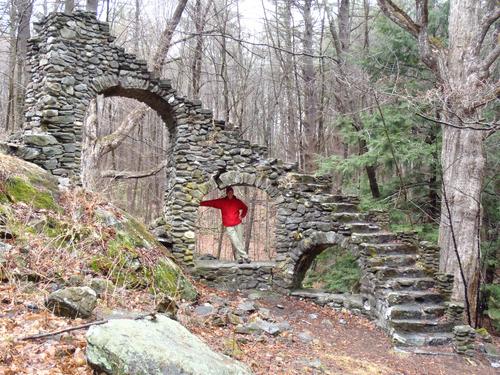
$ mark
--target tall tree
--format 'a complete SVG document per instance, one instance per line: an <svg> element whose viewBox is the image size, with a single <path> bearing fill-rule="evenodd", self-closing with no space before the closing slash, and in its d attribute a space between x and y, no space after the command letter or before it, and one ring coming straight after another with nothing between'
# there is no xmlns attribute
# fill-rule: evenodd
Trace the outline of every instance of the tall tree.
<svg viewBox="0 0 500 375"><path fill-rule="evenodd" d="M8 103L5 127L7 131L14 131L22 127L23 118L24 100L27 83L26 63L27 47L27 43L30 36L30 21L33 9L33 0L13 0L9 2L10 27L9 68Z"/></svg>
<svg viewBox="0 0 500 375"><path fill-rule="evenodd" d="M363 134L364 128L361 113L362 108L367 106L366 99L361 90L362 86L362 81L365 81L366 74L349 60L351 52L351 28L353 15L349 0L340 0L338 14L336 23L326 1L325 8L329 18L330 32L333 40L336 56L337 74L335 78L337 85L337 89L334 95L336 102L336 106L339 113L349 119L352 126L358 134L358 153L363 156L368 150L368 146ZM376 198L380 197L380 190L376 175L376 165L370 164L365 166L365 169L369 183L372 196ZM365 47L369 46L365 35Z"/></svg>
<svg viewBox="0 0 500 375"><path fill-rule="evenodd" d="M304 90L304 138L305 149L303 153L305 170L311 172L315 169L314 156L318 151L317 122L318 124L318 98L316 73L313 58L313 40L314 26L312 16L312 0L305 0L302 11L304 20L304 31L302 41L304 54L303 58L302 71Z"/></svg>
<svg viewBox="0 0 500 375"><path fill-rule="evenodd" d="M439 241L441 249L440 269L455 276L453 298L466 301L469 323L474 312L478 283L480 211L481 194L485 164L483 142L487 134L492 130L492 126L483 124L482 119L482 110L486 104L495 99L500 87L499 83L492 78L492 67L500 54L500 45L497 40L492 43L485 43L490 27L500 18L500 7L496 1L490 2L489 10L485 12L485 1L471 0L455 0L450 2L448 31L449 37L448 47L428 35L429 18L429 2L425 0L415 0L414 19L391 0L378 0L379 5L384 14L418 40L420 59L435 73L438 83L437 89L433 94L434 103L442 109L442 151L441 155L442 173L442 203Z"/></svg>

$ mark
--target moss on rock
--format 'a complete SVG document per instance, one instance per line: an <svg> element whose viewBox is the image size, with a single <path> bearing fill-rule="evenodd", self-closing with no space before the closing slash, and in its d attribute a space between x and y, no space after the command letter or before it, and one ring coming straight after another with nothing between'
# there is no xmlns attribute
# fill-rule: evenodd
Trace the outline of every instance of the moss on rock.
<svg viewBox="0 0 500 375"><path fill-rule="evenodd" d="M149 288L154 294L164 293L173 298L179 298L190 300L196 298L197 292L178 266L169 258L166 250L161 250L162 246L147 229L144 225L129 215L122 212L113 216L116 220L109 220L111 212L107 212L105 216L101 207L101 217L107 217L106 222L114 222L115 234L113 238L108 241L105 253L93 257L89 265L95 272L109 276L115 284L129 288Z"/></svg>

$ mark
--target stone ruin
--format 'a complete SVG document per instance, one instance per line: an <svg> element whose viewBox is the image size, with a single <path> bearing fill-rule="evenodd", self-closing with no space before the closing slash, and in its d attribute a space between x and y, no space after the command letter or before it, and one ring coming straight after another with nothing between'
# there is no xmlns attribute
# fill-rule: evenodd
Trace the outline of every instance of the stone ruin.
<svg viewBox="0 0 500 375"><path fill-rule="evenodd" d="M147 64L115 45L107 24L97 20L94 14L85 11L73 14L53 13L35 25L36 36L30 40L29 58L31 81L27 90L24 128L21 134L4 146L11 153L39 165L62 179L78 180L80 173L80 166L83 120L90 101L98 95L127 97L143 102L159 113L170 133L171 151L167 168L164 215L154 231L171 249L178 261L195 276L214 286L229 289L271 288L312 299L319 303L353 308L373 318L400 344L439 344L450 340L452 327L461 316L454 303L452 315L447 307L453 279L437 272L439 249L429 244L419 244L414 235L384 231L385 216L375 212L369 213L359 212L357 197L330 194L331 180L299 173L296 166L268 157L266 148L240 138L237 132L225 128L224 122L214 119L211 110L203 108L201 102L187 100L173 89L169 80L157 79L147 69ZM195 238L195 224L199 203L205 194L214 189L222 189L229 185L251 186L265 191L277 205L275 240L277 257L274 261L242 264L201 261L194 258ZM339 246L356 254L363 273L360 294L350 299L331 294L300 290L302 281L314 258L325 249L332 246Z"/></svg>

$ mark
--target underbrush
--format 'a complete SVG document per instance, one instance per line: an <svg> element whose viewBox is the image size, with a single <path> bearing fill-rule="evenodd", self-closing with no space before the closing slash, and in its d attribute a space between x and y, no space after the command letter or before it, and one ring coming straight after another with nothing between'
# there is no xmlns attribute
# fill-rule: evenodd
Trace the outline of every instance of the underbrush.
<svg viewBox="0 0 500 375"><path fill-rule="evenodd" d="M196 297L196 291L181 270L170 257L170 253L150 234L143 224L117 208L106 202L97 195L78 189L60 192L51 176L34 166L23 167L26 163L19 161L17 167L11 158L1 154L0 165L7 166L0 177L0 245L7 250L0 252L0 280L26 280L53 284L55 288L66 285L87 285L93 277L105 277L117 287L145 289L154 295L167 294L170 298L191 300Z"/></svg>
<svg viewBox="0 0 500 375"><path fill-rule="evenodd" d="M359 284L361 275L361 271L357 263L357 259L350 251L336 247L332 247L325 250L316 257L306 274L303 283L303 287L308 288L315 288L324 289L331 292L338 293L357 293L359 290Z"/></svg>

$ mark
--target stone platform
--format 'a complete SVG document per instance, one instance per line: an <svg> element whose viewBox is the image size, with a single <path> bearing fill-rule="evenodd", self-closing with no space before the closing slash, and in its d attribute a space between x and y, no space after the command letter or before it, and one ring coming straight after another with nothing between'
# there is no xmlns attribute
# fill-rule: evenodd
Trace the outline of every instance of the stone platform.
<svg viewBox="0 0 500 375"><path fill-rule="evenodd" d="M240 264L235 262L212 260L195 261L195 266L191 274L196 278L200 280L209 286L231 291L253 289L266 290L271 289L273 278L273 270L276 266L276 262L271 261L263 262L255 262Z"/></svg>

